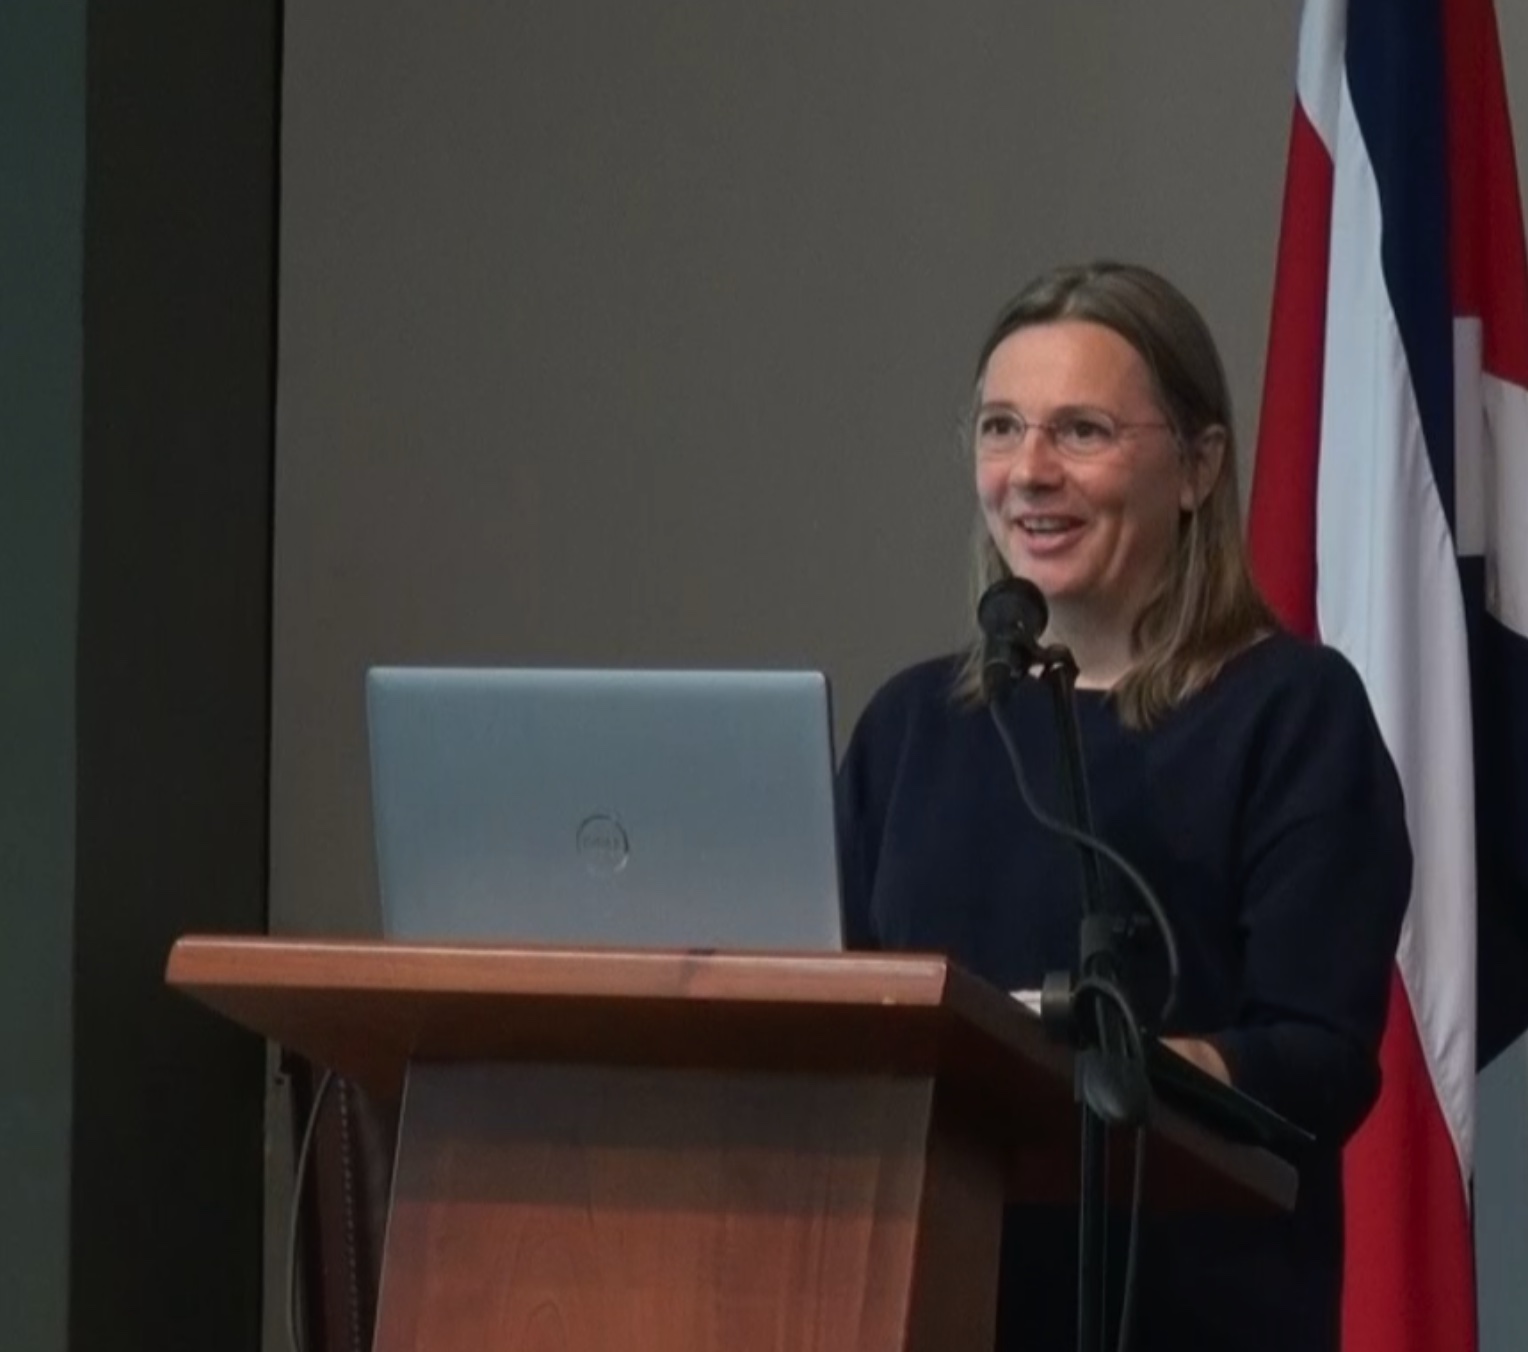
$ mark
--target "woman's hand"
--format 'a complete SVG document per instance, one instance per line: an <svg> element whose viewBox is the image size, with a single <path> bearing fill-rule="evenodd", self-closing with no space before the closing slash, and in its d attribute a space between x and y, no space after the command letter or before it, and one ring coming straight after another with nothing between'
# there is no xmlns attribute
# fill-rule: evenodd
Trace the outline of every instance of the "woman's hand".
<svg viewBox="0 0 1528 1352"><path fill-rule="evenodd" d="M1231 1075L1225 1061L1213 1044L1201 1039L1179 1038L1163 1038L1162 1044L1200 1069L1227 1085L1232 1083Z"/></svg>

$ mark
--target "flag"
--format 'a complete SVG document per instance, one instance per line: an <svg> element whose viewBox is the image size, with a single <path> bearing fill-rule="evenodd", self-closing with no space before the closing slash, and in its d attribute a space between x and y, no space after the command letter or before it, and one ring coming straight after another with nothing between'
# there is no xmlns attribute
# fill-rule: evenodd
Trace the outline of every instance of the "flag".
<svg viewBox="0 0 1528 1352"><path fill-rule="evenodd" d="M1345 1156L1346 1246L1344 1352L1474 1352L1476 1339L1469 1207L1479 986L1482 1045L1493 1051L1523 1027L1524 1010L1496 997L1528 990L1521 940L1528 907L1528 283L1521 209L1494 12L1487 0L1307 0L1301 26L1296 98L1249 527L1254 573L1287 626L1340 648L1360 670L1404 787L1416 868L1381 1053L1382 1097Z"/></svg>

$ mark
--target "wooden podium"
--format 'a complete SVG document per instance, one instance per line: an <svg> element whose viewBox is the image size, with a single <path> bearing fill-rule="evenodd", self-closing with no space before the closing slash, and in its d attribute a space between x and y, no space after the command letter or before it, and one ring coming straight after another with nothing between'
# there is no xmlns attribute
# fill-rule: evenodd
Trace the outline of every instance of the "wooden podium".
<svg viewBox="0 0 1528 1352"><path fill-rule="evenodd" d="M368 942L185 938L171 951L167 981L239 1023L381 1094L404 1096L374 1345L378 1352L754 1352L989 1352L993 1344L999 1231L1003 1202L1076 1199L1078 1134L1068 1050L1049 1041L1024 1007L942 959L913 955L780 956L408 945ZM1230 1144L1160 1105L1152 1106L1147 1205L1269 1209L1293 1205L1294 1170L1266 1152Z"/></svg>

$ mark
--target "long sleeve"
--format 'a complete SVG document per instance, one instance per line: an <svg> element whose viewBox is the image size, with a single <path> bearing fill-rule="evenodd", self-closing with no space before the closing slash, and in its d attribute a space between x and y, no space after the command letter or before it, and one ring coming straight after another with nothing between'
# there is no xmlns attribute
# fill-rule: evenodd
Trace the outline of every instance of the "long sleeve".
<svg viewBox="0 0 1528 1352"><path fill-rule="evenodd" d="M1356 673L1336 654L1327 654L1320 679L1289 691L1289 699L1270 709L1253 743L1238 883L1243 954L1239 1004L1233 1026L1211 1037L1227 1061L1237 1085L1333 1144L1342 1142L1358 1127L1379 1092L1377 1049L1383 1029L1394 954L1410 889L1411 860L1399 783Z"/></svg>

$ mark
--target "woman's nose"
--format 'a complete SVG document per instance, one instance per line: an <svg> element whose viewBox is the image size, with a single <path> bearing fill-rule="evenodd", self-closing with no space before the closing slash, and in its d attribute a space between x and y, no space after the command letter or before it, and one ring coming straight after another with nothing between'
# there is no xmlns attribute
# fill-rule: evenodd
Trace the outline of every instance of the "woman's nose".
<svg viewBox="0 0 1528 1352"><path fill-rule="evenodd" d="M1011 453L1008 470L1009 482L1017 486L1049 486L1059 482L1063 474L1063 459L1048 428L1042 425L1031 425Z"/></svg>

